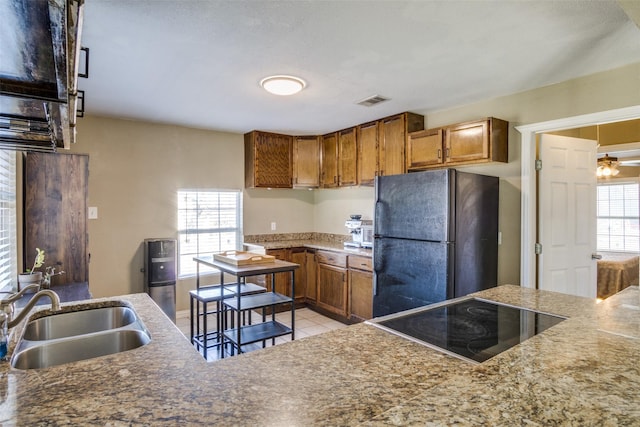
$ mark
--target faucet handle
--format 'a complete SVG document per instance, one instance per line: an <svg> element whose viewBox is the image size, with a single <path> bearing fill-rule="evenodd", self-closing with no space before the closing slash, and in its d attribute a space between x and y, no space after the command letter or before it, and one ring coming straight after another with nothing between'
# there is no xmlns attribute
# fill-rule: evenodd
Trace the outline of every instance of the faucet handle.
<svg viewBox="0 0 640 427"><path fill-rule="evenodd" d="M38 291L40 286L39 284L30 284L22 289L22 290L9 296L9 297L0 300L0 307L4 307L5 306L13 303L19 299L29 290L31 290Z"/></svg>

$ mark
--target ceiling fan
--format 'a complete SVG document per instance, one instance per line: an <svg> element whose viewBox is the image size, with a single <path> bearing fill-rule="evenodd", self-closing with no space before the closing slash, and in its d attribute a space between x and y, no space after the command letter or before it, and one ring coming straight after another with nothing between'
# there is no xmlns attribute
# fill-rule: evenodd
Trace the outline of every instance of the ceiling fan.
<svg viewBox="0 0 640 427"><path fill-rule="evenodd" d="M598 165L596 172L597 178L606 178L618 175L620 171L618 170L618 166L620 166L620 162L619 162L617 157L612 157L607 154L606 153L603 157L599 158L597 163Z"/></svg>

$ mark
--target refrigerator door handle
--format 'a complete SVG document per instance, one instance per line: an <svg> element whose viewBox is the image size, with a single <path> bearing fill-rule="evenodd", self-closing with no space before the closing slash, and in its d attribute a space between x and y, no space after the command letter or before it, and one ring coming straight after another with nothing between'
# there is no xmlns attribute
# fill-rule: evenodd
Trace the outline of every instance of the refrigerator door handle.
<svg viewBox="0 0 640 427"><path fill-rule="evenodd" d="M382 217L382 202L378 201L376 201L374 207L374 235L378 235L379 224L382 224L383 220Z"/></svg>
<svg viewBox="0 0 640 427"><path fill-rule="evenodd" d="M373 296L377 296L377 276L375 273L373 276Z"/></svg>

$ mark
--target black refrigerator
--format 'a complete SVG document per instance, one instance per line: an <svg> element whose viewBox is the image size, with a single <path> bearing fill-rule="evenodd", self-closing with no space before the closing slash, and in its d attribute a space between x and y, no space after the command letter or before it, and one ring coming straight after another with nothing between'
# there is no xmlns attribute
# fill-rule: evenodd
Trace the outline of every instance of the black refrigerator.
<svg viewBox="0 0 640 427"><path fill-rule="evenodd" d="M373 316L378 317L442 301L492 287L497 286L499 178L457 171L452 168L399 175L376 177L375 184L374 242L373 249L374 279Z"/></svg>

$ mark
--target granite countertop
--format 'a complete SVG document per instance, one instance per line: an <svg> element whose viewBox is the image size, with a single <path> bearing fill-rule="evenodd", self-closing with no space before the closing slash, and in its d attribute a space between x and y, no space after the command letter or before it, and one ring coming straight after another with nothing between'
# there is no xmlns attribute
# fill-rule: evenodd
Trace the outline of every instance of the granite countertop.
<svg viewBox="0 0 640 427"><path fill-rule="evenodd" d="M358 248L345 247L343 242L330 242L325 240L315 239L296 239L294 240L281 240L269 242L258 242L254 243L248 242L243 243L249 247L249 249L253 248L269 250L276 249L282 249L304 247L313 249L326 250L361 256L372 257L372 249Z"/></svg>
<svg viewBox="0 0 640 427"><path fill-rule="evenodd" d="M597 305L595 300L504 285L477 294L484 298L565 316L570 318L478 366L387 333L368 324L360 324L207 364L186 339L145 293L106 299L121 299L132 303L152 335L149 345L127 352L41 370L22 371L11 368L6 361L0 365L0 422L3 426L48 424L153 425L197 424L202 425L440 425L638 425L640 413L640 294L637 287L631 287Z"/></svg>

